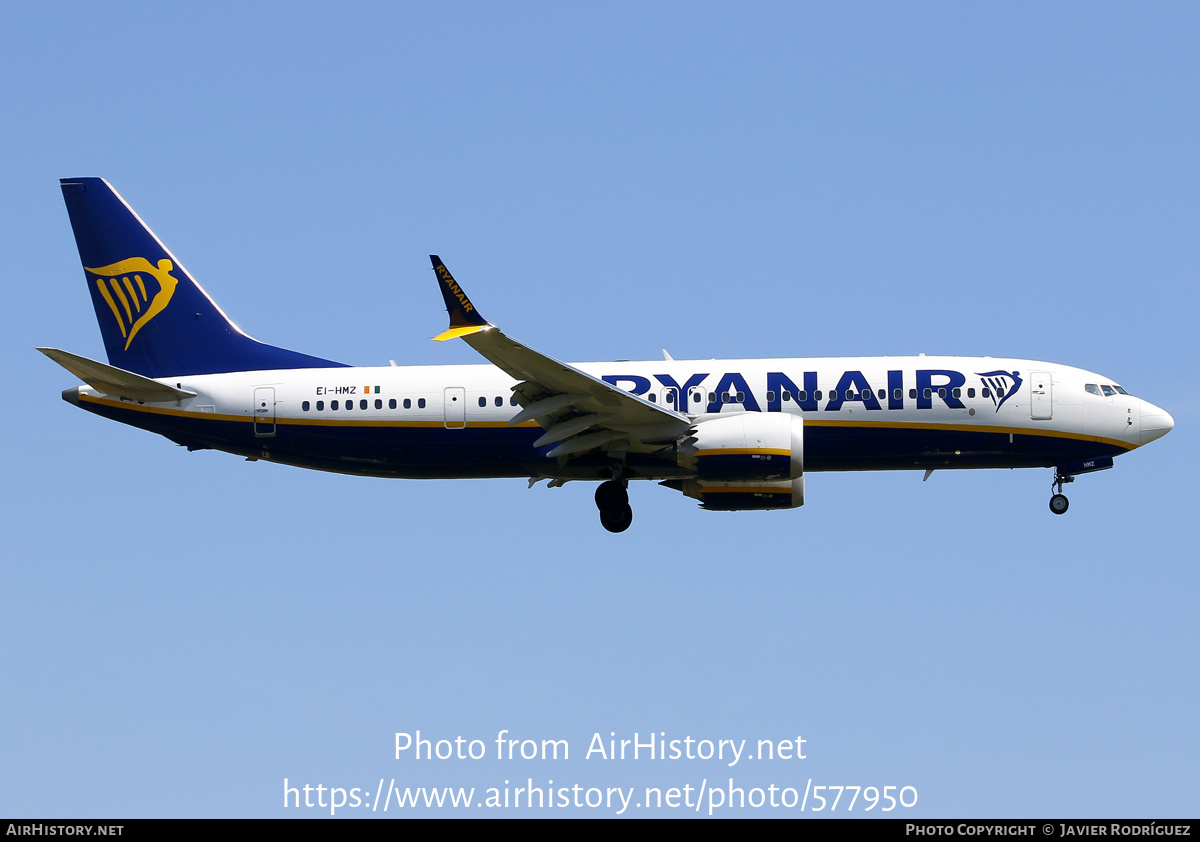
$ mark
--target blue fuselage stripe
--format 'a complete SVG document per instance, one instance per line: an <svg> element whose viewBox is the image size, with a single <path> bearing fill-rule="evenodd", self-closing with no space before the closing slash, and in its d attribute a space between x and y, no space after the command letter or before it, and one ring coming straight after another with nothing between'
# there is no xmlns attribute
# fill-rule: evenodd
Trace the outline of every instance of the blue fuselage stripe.
<svg viewBox="0 0 1200 842"><path fill-rule="evenodd" d="M321 425L291 422L275 424L273 436L256 436L254 423L189 414L160 413L88 400L80 404L91 412L166 436L180 444L228 451L296 465L346 473L414 478L514 477L556 473L557 461L544 455L555 446L532 447L543 431L537 427L473 426L455 430L439 426L356 424ZM962 430L930 425L845 426L812 424L805 427L805 472L833 471L1050 467L1070 460L1117 455L1129 449L1112 443L1059 435ZM643 459L640 474L652 477L654 458ZM598 476L604 471L602 460L597 467Z"/></svg>

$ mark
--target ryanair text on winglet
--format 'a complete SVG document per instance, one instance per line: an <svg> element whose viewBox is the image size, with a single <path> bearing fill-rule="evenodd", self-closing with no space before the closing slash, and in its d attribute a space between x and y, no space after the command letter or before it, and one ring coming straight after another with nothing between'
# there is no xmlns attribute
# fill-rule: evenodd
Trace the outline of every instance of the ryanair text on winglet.
<svg viewBox="0 0 1200 842"><path fill-rule="evenodd" d="M450 291L460 302L466 312L473 312L474 308L467 296L463 292L444 265L439 265L436 267L439 275Z"/></svg>

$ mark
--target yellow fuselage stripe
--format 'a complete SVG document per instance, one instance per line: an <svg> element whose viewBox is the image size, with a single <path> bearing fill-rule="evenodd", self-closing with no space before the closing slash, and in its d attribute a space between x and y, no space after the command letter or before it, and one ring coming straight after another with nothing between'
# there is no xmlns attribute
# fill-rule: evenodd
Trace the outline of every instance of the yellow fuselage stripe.
<svg viewBox="0 0 1200 842"><path fill-rule="evenodd" d="M703 456L748 455L766 455L789 456L791 451L784 449L760 448L725 448L721 449L713 449L699 450L695 453L698 457Z"/></svg>
<svg viewBox="0 0 1200 842"><path fill-rule="evenodd" d="M811 420L805 419L805 426L931 430L1051 437L1099 443L1131 450L1137 448L1134 444L1116 439L1062 431L1030 428L937 423L870 421L844 421L832 419ZM257 419L252 415L240 416L215 414L167 407L152 407L131 402L80 394L79 400L129 410L194 419L252 423ZM281 425L337 427L409 427L442 428L446 425L442 420L370 420L289 418L273 417L272 422ZM788 455L786 450L773 449L729 448L731 449L699 451L697 455L734 455L755 454ZM466 426L476 428L538 427L534 420L511 426L505 421L467 421ZM259 423L267 423L267 419L261 419Z"/></svg>
<svg viewBox="0 0 1200 842"><path fill-rule="evenodd" d="M1054 430L1000 426L983 426L966 424L874 421L845 421L833 419L819 419L809 420L805 418L805 426L822 426L860 428L922 429L982 433L993 433L1063 438L1079 441L1088 441L1106 444L1132 450L1136 445L1118 439Z"/></svg>

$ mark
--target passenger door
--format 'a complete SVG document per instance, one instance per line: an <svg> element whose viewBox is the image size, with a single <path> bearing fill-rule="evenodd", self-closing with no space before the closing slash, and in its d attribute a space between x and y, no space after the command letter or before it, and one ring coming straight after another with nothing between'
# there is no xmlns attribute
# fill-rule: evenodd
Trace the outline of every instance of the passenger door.
<svg viewBox="0 0 1200 842"><path fill-rule="evenodd" d="M1051 420L1053 411L1052 380L1051 374L1047 372L1032 372L1030 376L1031 420Z"/></svg>
<svg viewBox="0 0 1200 842"><path fill-rule="evenodd" d="M273 387L256 387L254 391L253 415L254 419L254 432L256 437L270 437L276 434L275 414L275 391Z"/></svg>

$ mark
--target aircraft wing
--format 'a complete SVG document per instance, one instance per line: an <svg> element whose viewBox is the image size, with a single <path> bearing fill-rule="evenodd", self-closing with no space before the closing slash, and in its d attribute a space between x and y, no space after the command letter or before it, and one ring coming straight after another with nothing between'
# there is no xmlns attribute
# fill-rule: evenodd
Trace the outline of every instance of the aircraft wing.
<svg viewBox="0 0 1200 842"><path fill-rule="evenodd" d="M518 343L482 318L438 256L430 256L449 315L450 327L434 339L440 341L460 337L486 359L520 382L513 388L522 409L508 422L515 425L533 419L546 431L534 446L558 443L547 455L564 458L597 449L623 449L649 453L682 436L693 424L686 415L641 398L578 369Z"/></svg>

